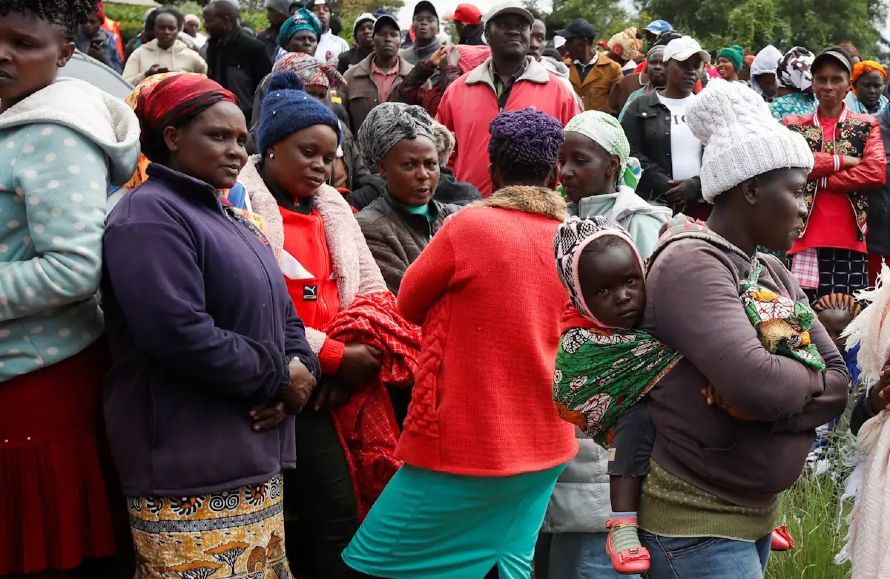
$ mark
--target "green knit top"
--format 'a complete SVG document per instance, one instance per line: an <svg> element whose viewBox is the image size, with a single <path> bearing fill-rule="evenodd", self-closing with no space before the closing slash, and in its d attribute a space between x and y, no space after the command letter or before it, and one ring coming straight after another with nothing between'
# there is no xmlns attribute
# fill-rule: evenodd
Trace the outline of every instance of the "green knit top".
<svg viewBox="0 0 890 579"><path fill-rule="evenodd" d="M640 528L655 534L670 537L714 537L753 542L765 536L774 529L779 503L779 494L767 508L752 508L735 505L697 488L665 470L652 459L650 472L643 485L639 512Z"/></svg>

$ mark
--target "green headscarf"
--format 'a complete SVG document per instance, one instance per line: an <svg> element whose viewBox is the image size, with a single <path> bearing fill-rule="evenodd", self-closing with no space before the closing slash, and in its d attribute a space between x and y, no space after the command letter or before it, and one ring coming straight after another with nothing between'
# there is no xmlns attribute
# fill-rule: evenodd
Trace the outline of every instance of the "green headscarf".
<svg viewBox="0 0 890 579"><path fill-rule="evenodd" d="M300 30L308 30L314 34L317 40L322 32L322 27L316 16L304 8L301 8L284 22L279 29L278 40L279 45L285 50L287 50L287 46L292 37Z"/></svg>
<svg viewBox="0 0 890 579"><path fill-rule="evenodd" d="M639 161L634 157L630 157L630 146L622 126L612 115L598 111L586 111L572 118L564 129L565 133L573 132L586 136L598 144L610 155L618 155L620 164L619 171L620 183L635 190L642 172Z"/></svg>

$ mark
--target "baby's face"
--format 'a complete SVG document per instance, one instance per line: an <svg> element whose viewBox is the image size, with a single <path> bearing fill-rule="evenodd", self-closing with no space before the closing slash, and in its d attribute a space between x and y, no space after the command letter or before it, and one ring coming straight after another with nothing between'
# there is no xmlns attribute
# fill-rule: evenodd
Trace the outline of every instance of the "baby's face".
<svg viewBox="0 0 890 579"><path fill-rule="evenodd" d="M624 241L603 246L592 244L585 249L579 262L579 276L584 299L592 314L601 322L611 327L626 329L637 327L642 317L646 299L643 272L633 251Z"/></svg>

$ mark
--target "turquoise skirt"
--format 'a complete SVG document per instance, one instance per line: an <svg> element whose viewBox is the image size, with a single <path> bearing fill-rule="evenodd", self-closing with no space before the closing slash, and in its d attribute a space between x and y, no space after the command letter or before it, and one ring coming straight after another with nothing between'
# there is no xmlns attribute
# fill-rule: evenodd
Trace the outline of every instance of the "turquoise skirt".
<svg viewBox="0 0 890 579"><path fill-rule="evenodd" d="M349 567L364 574L391 579L482 579L494 566L498 566L501 579L530 579L535 543L557 478L565 468L564 464L547 470L506 477L482 477L460 476L436 472L405 465L396 473L374 505L342 557Z"/></svg>

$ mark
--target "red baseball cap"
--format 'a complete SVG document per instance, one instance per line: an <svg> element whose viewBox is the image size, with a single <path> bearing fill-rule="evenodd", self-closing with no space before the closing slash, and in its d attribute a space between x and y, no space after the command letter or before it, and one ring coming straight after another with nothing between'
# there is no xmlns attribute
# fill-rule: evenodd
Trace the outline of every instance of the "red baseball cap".
<svg viewBox="0 0 890 579"><path fill-rule="evenodd" d="M453 14L446 16L446 18L455 21L461 22L468 25L477 25L481 23L482 17L481 11L475 5L464 3L458 4Z"/></svg>

